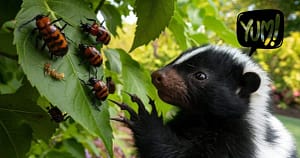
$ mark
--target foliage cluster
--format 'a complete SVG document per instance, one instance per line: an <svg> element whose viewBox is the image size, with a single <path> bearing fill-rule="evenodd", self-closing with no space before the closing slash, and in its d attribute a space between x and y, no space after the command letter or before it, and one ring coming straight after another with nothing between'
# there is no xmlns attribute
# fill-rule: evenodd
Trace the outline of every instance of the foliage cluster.
<svg viewBox="0 0 300 158"><path fill-rule="evenodd" d="M108 98L128 102L129 98L123 94L120 90L138 94L146 103L148 94L161 106L157 107L165 117L170 107L159 100L151 83L149 71L145 69L127 53L157 38L168 27L167 33L172 35L181 50L209 41L207 34L199 29L198 18L203 17L201 25L206 26L205 30L210 30L210 35L216 34L226 42L236 44L233 32L226 28L222 21L217 18L217 13L213 3L205 1L199 6L195 1L190 9L183 1L176 2L172 0L163 1L155 0L120 1L72 0L59 1L55 0L24 0L21 5L21 1L16 0L11 5L12 11L3 13L9 19L1 20L1 36L0 93L1 135L0 152L3 157L24 157L31 146L30 156L35 158L34 154L50 157L59 155L63 157L81 157L85 148L98 157L100 152L95 150L91 142L97 137L101 138L107 152L104 157L113 156L112 134L113 130L110 123L110 117L117 114L119 109L107 101L101 102L100 111L96 110L92 105L89 89L79 79L88 80L89 72L86 66L79 65L81 59L78 58L78 43L88 44L93 39L82 33L79 26L81 21L85 22L86 18L96 19L96 14L99 10L105 21L105 25L113 36L118 36L117 29L123 29L122 16L127 16L130 12L134 12L138 18L133 41L129 50L123 50L120 46L115 48L98 45L97 47L105 56L105 62L98 71L96 78L103 78L111 75L117 84L117 91L115 95L110 95ZM64 31L69 43L69 52L64 57L51 60L46 50L41 50L35 46L35 40L36 34L32 33L35 23L30 23L21 28L19 27L39 14L48 15L53 20L60 18L64 19L55 24L60 27L67 23L68 25ZM46 109L52 103L73 118L61 124L57 134L48 142L58 125L51 121ZM49 62L58 72L62 72L66 75L63 81L57 81L44 75L43 65ZM67 131L59 132L65 127L79 131L71 135ZM203 8L201 12L191 12L186 14L188 10L199 8ZM81 131L85 131L88 138L83 140ZM1 6L5 6L5 2L1 2ZM190 19L187 24L184 19ZM218 28L213 23L219 23ZM175 43L171 39L168 43ZM176 9L182 7L186 10Z"/></svg>
<svg viewBox="0 0 300 158"><path fill-rule="evenodd" d="M273 90L275 95L275 99L279 102L280 107L295 106L300 106L300 50L298 46L300 43L300 32L291 32L290 36L285 38L283 44L279 49L269 50L259 50L256 56L256 58L260 63L263 67L266 70L270 73L271 77L274 82L274 86Z"/></svg>

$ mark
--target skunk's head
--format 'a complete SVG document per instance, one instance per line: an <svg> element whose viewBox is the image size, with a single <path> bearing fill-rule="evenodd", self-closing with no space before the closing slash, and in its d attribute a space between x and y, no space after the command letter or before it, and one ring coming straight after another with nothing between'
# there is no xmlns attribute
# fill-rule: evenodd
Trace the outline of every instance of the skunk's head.
<svg viewBox="0 0 300 158"><path fill-rule="evenodd" d="M166 102L186 110L192 110L193 112L206 113L221 116L239 116L247 112L252 96L259 95L259 89L264 88L262 94L268 93L268 89L267 87L269 80L265 72L247 56L237 49L219 46L206 45L201 47L195 48L182 53L178 58L166 66L152 73L152 81L156 88L161 99Z"/></svg>

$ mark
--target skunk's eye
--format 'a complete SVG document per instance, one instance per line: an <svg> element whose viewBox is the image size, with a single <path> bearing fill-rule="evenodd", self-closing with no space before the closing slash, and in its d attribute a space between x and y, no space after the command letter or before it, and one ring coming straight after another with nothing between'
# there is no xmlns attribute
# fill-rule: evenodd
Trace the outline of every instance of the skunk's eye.
<svg viewBox="0 0 300 158"><path fill-rule="evenodd" d="M201 72L198 72L194 74L195 78L199 80L203 80L207 79L207 75L205 73Z"/></svg>

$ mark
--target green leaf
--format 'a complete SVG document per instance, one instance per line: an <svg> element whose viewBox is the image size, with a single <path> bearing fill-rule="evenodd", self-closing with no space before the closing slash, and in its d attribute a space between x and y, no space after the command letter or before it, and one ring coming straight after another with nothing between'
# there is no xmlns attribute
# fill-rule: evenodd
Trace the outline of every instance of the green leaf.
<svg viewBox="0 0 300 158"><path fill-rule="evenodd" d="M122 70L122 64L120 60L120 56L118 52L113 49L108 49L104 50L104 52L105 55L108 59L106 66L108 67L108 69L117 73L120 73Z"/></svg>
<svg viewBox="0 0 300 158"><path fill-rule="evenodd" d="M217 7L212 0L201 0L201 2L200 2L197 0L194 1L194 3L198 6L196 7L200 7L200 8L205 10L205 15L208 16L217 16L218 14L218 9Z"/></svg>
<svg viewBox="0 0 300 158"><path fill-rule="evenodd" d="M225 43L230 44L234 46L239 47L239 44L237 40L235 32L234 32L227 27L223 22L215 17L211 16L205 16L203 22L206 27L210 30L214 31L219 37L225 41Z"/></svg>
<svg viewBox="0 0 300 158"><path fill-rule="evenodd" d="M5 95L1 95L0 98L0 113L5 113L7 112L14 113L14 115L18 117L19 121L26 122L31 127L33 131L33 135L37 138L46 141L51 137L55 130L57 126L54 122L49 119L51 119L46 111L40 108L37 104L37 100L39 96L39 95L36 89L32 87L31 86L27 81L15 94Z"/></svg>
<svg viewBox="0 0 300 158"><path fill-rule="evenodd" d="M104 4L101 8L101 12L104 17L106 24L107 27L110 32L115 36L117 35L117 27L122 27L121 18L121 16L119 12L115 6L108 4Z"/></svg>
<svg viewBox="0 0 300 158"><path fill-rule="evenodd" d="M183 19L180 14L176 11L175 10L174 16L172 18L168 27L172 32L174 35L176 40L179 45L181 50L186 50L188 46L187 45L187 41L185 33L185 28L186 26L183 20Z"/></svg>
<svg viewBox="0 0 300 158"><path fill-rule="evenodd" d="M1 59L0 66L0 94L10 94L15 93L22 84L23 77L24 75L22 70L16 61L13 60L9 58L5 58L0 56L0 61Z"/></svg>
<svg viewBox="0 0 300 158"><path fill-rule="evenodd" d="M151 82L149 76L151 75L150 74L145 72L143 68L139 65L139 63L133 60L130 55L123 50L119 49L114 50L119 52L119 53L122 64L122 78L125 82L124 83L124 90L127 92L134 93L138 95L142 100L147 101L147 96L146 98L147 92L147 85L148 87Z"/></svg>
<svg viewBox="0 0 300 158"><path fill-rule="evenodd" d="M63 141L63 148L72 154L73 156L80 155L84 152L84 149L82 149L82 145L84 145L84 148L88 150L93 152L96 156L100 156L100 154L99 153L103 151L99 151L99 150L94 143L94 141L95 137L90 135L90 134L83 130L81 125L74 123L73 124L69 124L66 130L63 131L63 135L64 139L68 139ZM80 156L83 157L85 156Z"/></svg>
<svg viewBox="0 0 300 158"><path fill-rule="evenodd" d="M123 90L130 93L135 94L142 99L146 106L149 100L147 96L147 95L154 99L156 103L158 111L162 113L165 117L167 113L170 110L171 106L161 101L158 96L155 88L151 83L151 81L150 72L146 71L138 62L132 59L130 55L123 50L119 49L115 50L119 52L121 61L122 61L122 78L124 82L123 85ZM125 102L130 104L131 105L135 105L130 100L128 96L128 95L123 93L123 98ZM132 108L136 108L136 106Z"/></svg>
<svg viewBox="0 0 300 158"><path fill-rule="evenodd" d="M135 10L138 18L134 41L130 51L131 51L140 46L148 43L158 37L160 34L165 28L169 23L174 12L174 5L175 1L173 0L137 0L135 4Z"/></svg>
<svg viewBox="0 0 300 158"><path fill-rule="evenodd" d="M85 157L84 148L80 143L75 140L77 139L68 139L63 141L63 146L65 149L67 151L73 155L73 157L80 158L81 158Z"/></svg>
<svg viewBox="0 0 300 158"><path fill-rule="evenodd" d="M27 153L30 148L31 141L32 137L32 131L29 125L23 122L20 117L13 112L7 111L2 111L1 109L0 114L0 151L1 157L10 158L26 158L25 154Z"/></svg>
<svg viewBox="0 0 300 158"><path fill-rule="evenodd" d="M194 29L196 29L200 26L202 25L202 20L201 15L205 13L202 12L205 12L202 8L196 9L195 6L187 6L187 10L186 12L188 16L189 20L191 23Z"/></svg>
<svg viewBox="0 0 300 158"><path fill-rule="evenodd" d="M79 64L81 60L78 56L78 44L83 42L88 37L85 33L81 32L79 27L81 19L83 22L86 17L97 17L88 6L88 4L80 0L66 0L62 1L58 0L24 0L21 9L16 18L17 22L17 28L14 33L15 37L14 41L17 46L17 50L19 57L19 62L32 85L36 87L40 94L48 100L54 105L59 107L63 112L67 112L72 118L90 132L98 135L103 141L110 155L112 155L112 130L110 126L110 119L107 101L102 102L101 104L100 111L91 104L94 96L90 95L91 93L88 87L79 80L79 78L88 81L89 71L85 66ZM64 56L51 61L47 50L40 50L41 45L37 49L35 46L35 36L31 33L33 28L35 27L34 22L28 24L21 28L19 28L21 24L23 24L34 17L39 14L49 14L50 19L54 20L60 17L72 26L66 26L64 32L69 42L69 52ZM52 69L56 69L57 72L64 73L65 78L61 81L55 80L44 74L43 70L44 64L50 62ZM103 69L99 68L97 78L100 79L103 75ZM59 26L64 26L64 21L60 21L55 24ZM96 102L99 106L100 103Z"/></svg>
<svg viewBox="0 0 300 158"><path fill-rule="evenodd" d="M62 151L55 149L51 150L44 156L47 158L77 158L75 157L70 153L66 151Z"/></svg>
<svg viewBox="0 0 300 158"><path fill-rule="evenodd" d="M198 33L190 35L191 40L196 44L194 45L198 45L196 46L206 43L210 42L209 41L208 37L204 34L202 33Z"/></svg>
<svg viewBox="0 0 300 158"><path fill-rule="evenodd" d="M15 25L15 21L9 21L5 23L4 23L0 31L0 51L1 53L5 53L11 56L11 58L17 59L16 58L16 48L13 44L13 32L14 26L11 25Z"/></svg>
<svg viewBox="0 0 300 158"><path fill-rule="evenodd" d="M115 0L113 1L117 3L118 11L122 14L120 15L127 16L128 16L130 12L134 6L135 2L135 0L125 0L127 1L121 0Z"/></svg>
<svg viewBox="0 0 300 158"><path fill-rule="evenodd" d="M16 48L13 44L13 34L11 30L9 29L14 29L10 26L15 24L15 22L11 21L9 21L4 24L0 31L0 61L1 59L0 66L0 94L10 94L16 92L16 91L21 85L21 84L23 77L23 73L20 67L17 62Z"/></svg>
<svg viewBox="0 0 300 158"><path fill-rule="evenodd" d="M47 142L40 140L34 140L36 141L32 141L31 144L30 150L27 154L28 157L30 158L34 158L34 156L37 156L44 157L43 155L47 153L50 150L49 145L47 140Z"/></svg>
<svg viewBox="0 0 300 158"><path fill-rule="evenodd" d="M85 2L89 4L90 9L91 9L96 13L99 11L95 9L100 6L97 6L103 1L95 0L84 0Z"/></svg>

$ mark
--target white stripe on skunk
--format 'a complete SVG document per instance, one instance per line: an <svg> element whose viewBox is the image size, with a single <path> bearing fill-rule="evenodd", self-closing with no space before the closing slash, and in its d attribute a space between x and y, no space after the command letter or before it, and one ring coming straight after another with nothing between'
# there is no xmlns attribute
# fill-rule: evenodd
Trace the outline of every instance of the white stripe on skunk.
<svg viewBox="0 0 300 158"><path fill-rule="evenodd" d="M284 127L281 122L270 113L268 109L270 105L270 90L271 81L266 72L260 68L260 66L251 60L250 57L243 53L238 49L233 48L225 46L216 46L208 45L187 52L180 57L171 64L175 65L180 64L192 58L198 54L207 51L216 51L225 53L233 57L234 60L239 63L244 64L244 73L249 72L254 72L258 74L261 79L261 83L259 89L255 92L250 95L250 109L247 115L247 119L250 124L253 128L253 140L255 144L255 158L291 158L292 153L295 152L295 146L294 141L291 135ZM273 133L272 134L276 135L276 140L275 138L273 143L266 140L267 128L271 128Z"/></svg>

